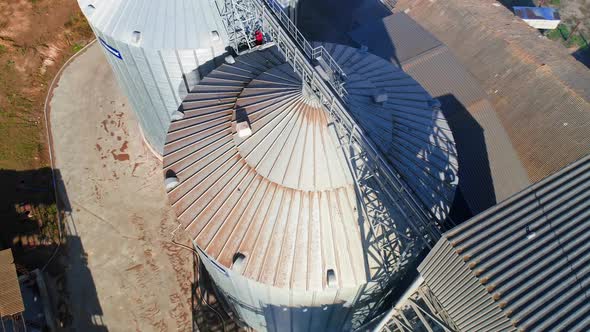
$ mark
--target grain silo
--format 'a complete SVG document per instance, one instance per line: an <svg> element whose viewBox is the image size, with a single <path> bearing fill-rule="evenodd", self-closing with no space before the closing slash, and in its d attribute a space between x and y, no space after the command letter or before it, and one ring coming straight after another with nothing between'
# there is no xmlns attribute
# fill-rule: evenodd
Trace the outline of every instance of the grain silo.
<svg viewBox="0 0 590 332"><path fill-rule="evenodd" d="M201 76L216 66L214 59L225 52L226 39L221 20L213 1L196 0L192 1L174 0L147 1L143 0L78 0L80 6L102 47L120 85L125 91L138 118L143 136L156 153L162 154L164 141L169 124L187 93L189 87L197 83Z"/></svg>
<svg viewBox="0 0 590 332"><path fill-rule="evenodd" d="M224 298L243 321L257 330L339 331L359 328L378 312L383 296L394 288L408 270L416 268L419 254L440 237L440 226L447 215L458 182L456 156L453 137L438 105L418 83L394 65L363 50L335 44L316 45L323 53L322 63L336 62L340 65L314 69L312 62L295 55L287 40L280 38L278 31L266 28L267 37L275 42L244 53L213 70L192 89L183 102L184 118L171 123L164 149L164 169L170 201L182 226L193 241L202 261ZM334 75L328 67L338 68L345 77L343 101L348 111L334 106L340 101L324 97L336 92L325 87L319 77Z"/></svg>
<svg viewBox="0 0 590 332"><path fill-rule="evenodd" d="M120 82L130 98L147 141L157 152L162 153L169 200L222 296L243 321L257 330L281 330L338 331L359 328L383 307L384 294L391 292L409 269L417 265L418 256L439 238L457 186L457 164L453 136L437 104L419 84L392 64L361 49L332 44L310 45L291 23L282 4L271 0L180 1L106 0L98 1L78 0ZM253 30L263 34L265 45L243 45ZM224 57L226 45L241 53L235 57Z"/></svg>

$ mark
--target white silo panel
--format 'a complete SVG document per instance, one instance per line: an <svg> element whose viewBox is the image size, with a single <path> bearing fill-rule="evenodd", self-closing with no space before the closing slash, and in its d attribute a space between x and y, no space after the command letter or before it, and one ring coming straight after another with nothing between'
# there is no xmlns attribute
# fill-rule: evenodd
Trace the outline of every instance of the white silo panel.
<svg viewBox="0 0 590 332"><path fill-rule="evenodd" d="M329 323L331 317L334 310L333 305L335 301L337 294L337 290L335 289L327 288L322 291L316 292L314 299L314 306L321 308L314 311L312 322L313 322L313 326L321 326L321 330L325 330Z"/></svg>
<svg viewBox="0 0 590 332"><path fill-rule="evenodd" d="M192 50L179 50L178 55L180 59L183 75L184 89L184 93L183 98L186 96L192 87L196 86L200 80L201 75L199 73L197 69L198 63L195 52Z"/></svg>
<svg viewBox="0 0 590 332"><path fill-rule="evenodd" d="M265 313L265 306L271 303L271 299L270 295L273 290L265 284L253 282L251 292L255 298L254 302L259 312L253 319L253 325L256 326L256 324L261 327L267 326L267 325L272 327L276 325L273 317L267 313ZM268 328L268 330L272 331L272 328ZM276 327L274 330L276 331Z"/></svg>
<svg viewBox="0 0 590 332"><path fill-rule="evenodd" d="M181 90L186 90L181 67L180 60L177 56L175 50L165 50L161 52L161 58L166 72L167 72L169 81L171 85L171 90L173 91L175 100L175 104L179 104L183 100L186 95L182 95Z"/></svg>
<svg viewBox="0 0 590 332"><path fill-rule="evenodd" d="M215 68L215 65L212 58L211 59L209 51L205 50L195 50L196 57L199 64L199 71L201 75L205 75L211 71Z"/></svg>
<svg viewBox="0 0 590 332"><path fill-rule="evenodd" d="M323 308L318 305L316 301L319 292L315 291L317 292L313 292L313 300L312 304L310 322L308 331L323 331L326 329L327 323L329 316L322 314Z"/></svg>
<svg viewBox="0 0 590 332"><path fill-rule="evenodd" d="M157 86L154 79L154 75L148 63L143 50L139 48L133 47L131 49L133 55L135 59L139 74L147 92L149 98L149 102L157 109L165 109L165 105L163 99Z"/></svg>
<svg viewBox="0 0 590 332"><path fill-rule="evenodd" d="M148 88L153 79L148 76L142 75L140 68L134 55L138 53L135 47L116 42L126 60L126 67L121 69L128 71L131 83L137 87L138 96L142 97L140 101L141 107L145 107L147 111L145 113L153 117L150 121L153 119L157 119L160 126L164 126L169 120L169 116L164 112L158 112L148 106L154 105ZM140 63L145 61L143 54L139 54Z"/></svg>
<svg viewBox="0 0 590 332"><path fill-rule="evenodd" d="M156 86L160 92L166 107L164 111L170 114L176 109L178 102L178 98L175 92L176 91L171 80L162 60L160 53L160 51L146 50L146 59L148 63L154 74Z"/></svg>
<svg viewBox="0 0 590 332"><path fill-rule="evenodd" d="M162 153L165 137L170 121L170 115L174 113L187 93L187 81L195 85L201 77L196 77L197 68L215 57L225 53L225 45L223 41L227 39L219 16L213 2L206 0L187 1L183 0L156 0L152 1L136 0L78 0L80 5L96 35L100 37L108 46L103 45L105 53L121 86L128 96L133 109L137 113L141 128L147 141L157 152ZM186 63L176 50L181 50L185 53L200 51L200 62L189 58ZM216 31L219 36L218 40L213 40L212 31ZM108 47L112 47L121 54L114 55ZM188 80L184 78L183 74L188 74Z"/></svg>
<svg viewBox="0 0 590 332"><path fill-rule="evenodd" d="M164 112L158 112L155 108L145 82L139 71L132 53L129 46L114 40L114 44L118 47L126 61L125 63L117 62L116 66L125 78L128 84L136 88L134 93L137 97L137 107L143 111L141 118L143 123L140 123L148 140L153 145L162 143L158 138L152 138L162 128L166 127L169 120L169 115Z"/></svg>
<svg viewBox="0 0 590 332"><path fill-rule="evenodd" d="M221 268L218 264L213 262L210 257L199 250L200 257L208 272L219 289L226 295L229 302L240 317L252 325L261 319L257 315L256 311L261 312L262 306L260 300L255 300L249 290L255 282L247 279L242 276L235 273L229 269ZM261 285L263 289L266 286ZM261 288L256 287L258 291Z"/></svg>
<svg viewBox="0 0 590 332"><path fill-rule="evenodd" d="M311 322L312 314L313 292L293 289L291 296L291 305L293 308L291 314L293 322L294 330L303 331L310 331L309 328Z"/></svg>
<svg viewBox="0 0 590 332"><path fill-rule="evenodd" d="M178 57L180 58L181 64L181 68L184 73L187 73L197 68L198 64L195 52L192 50L177 50Z"/></svg>
<svg viewBox="0 0 590 332"><path fill-rule="evenodd" d="M352 322L352 316L353 306L357 304L356 299L360 287L352 287L350 288L344 288L340 289L337 295L335 302L337 303L341 303L342 307L341 308L343 314L339 316L341 316L341 321L338 325L342 326L344 330L350 330ZM358 313L369 313L363 310L359 310ZM366 317L362 317L363 319Z"/></svg>
<svg viewBox="0 0 590 332"><path fill-rule="evenodd" d="M256 296L253 296L251 289L256 282L250 280L246 278L241 275L237 274L232 271L231 279L234 284L234 291L231 295L237 299L242 303L246 304L246 306L240 306L242 317L246 322L252 322L257 321L257 313L253 310L257 310L261 308L259 308L260 302L255 300Z"/></svg>
<svg viewBox="0 0 590 332"><path fill-rule="evenodd" d="M277 328L284 327L290 327L288 328L290 331L291 323L290 302L290 292L283 292L276 288L273 288L270 293L271 305L264 310L269 310L272 314L276 324Z"/></svg>

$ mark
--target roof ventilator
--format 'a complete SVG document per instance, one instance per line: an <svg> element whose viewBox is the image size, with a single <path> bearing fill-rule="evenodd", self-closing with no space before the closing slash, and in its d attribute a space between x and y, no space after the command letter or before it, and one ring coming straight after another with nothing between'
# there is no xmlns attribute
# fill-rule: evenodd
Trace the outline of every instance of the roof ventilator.
<svg viewBox="0 0 590 332"><path fill-rule="evenodd" d="M536 232L532 231L530 228L530 226L526 226L525 231L526 229L526 236L528 240L531 240L536 237Z"/></svg>
<svg viewBox="0 0 590 332"><path fill-rule="evenodd" d="M333 269L328 269L327 272L327 284L329 288L336 288L338 283L337 278Z"/></svg>
<svg viewBox="0 0 590 332"><path fill-rule="evenodd" d="M185 114L181 111L179 110L177 110L173 112L171 116L171 120L174 121L182 120L183 119Z"/></svg>
<svg viewBox="0 0 590 332"><path fill-rule="evenodd" d="M238 252L234 255L233 259L233 263L231 267L232 270L240 275L243 271L245 266L246 261L246 257L243 253Z"/></svg>
<svg viewBox="0 0 590 332"><path fill-rule="evenodd" d="M236 126L236 130L238 135L238 137L243 138L249 137L252 133L252 131L248 121L240 121L242 122L237 122Z"/></svg>
<svg viewBox="0 0 590 332"><path fill-rule="evenodd" d="M374 103L381 104L385 103L388 99L388 96L386 92L382 90L378 91L373 94L373 99Z"/></svg>
<svg viewBox="0 0 590 332"><path fill-rule="evenodd" d="M226 63L230 64L234 64L235 62L235 58L231 55L227 55L224 59Z"/></svg>
<svg viewBox="0 0 590 332"><path fill-rule="evenodd" d="M173 189L177 186L179 185L179 180L174 171L170 170L166 171L165 184L166 191L169 191Z"/></svg>
<svg viewBox="0 0 590 332"><path fill-rule="evenodd" d="M139 31L133 31L132 33L131 42L133 45L138 46L140 45L141 39L141 32Z"/></svg>
<svg viewBox="0 0 590 332"><path fill-rule="evenodd" d="M90 4L86 7L86 15L91 16L95 9L96 9L94 5Z"/></svg>

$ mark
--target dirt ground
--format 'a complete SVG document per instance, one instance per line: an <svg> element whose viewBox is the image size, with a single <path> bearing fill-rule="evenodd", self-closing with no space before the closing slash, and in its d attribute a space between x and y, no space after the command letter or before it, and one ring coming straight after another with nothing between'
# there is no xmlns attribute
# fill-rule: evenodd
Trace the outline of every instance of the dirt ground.
<svg viewBox="0 0 590 332"><path fill-rule="evenodd" d="M52 277L58 276L64 271L58 259L52 259L60 241L56 202L53 189L44 118L44 104L50 82L64 62L94 38L90 29L78 8L76 0L0 0L0 184L0 248L12 247L19 274L25 274L34 269L46 267L45 271Z"/></svg>
<svg viewBox="0 0 590 332"><path fill-rule="evenodd" d="M55 199L53 191L43 110L49 84L63 63L84 45L93 39L92 32L78 8L76 0L0 0L0 138L0 176L3 184L0 188L0 247L13 247L18 265L29 270L41 266L52 252L55 244L39 239L45 228L57 232L55 222L51 225L42 222L41 215L56 210ZM31 213L31 208L41 213Z"/></svg>
<svg viewBox="0 0 590 332"><path fill-rule="evenodd" d="M49 83L64 62L84 45L94 38L78 7L76 0L0 0L0 137L0 169L29 170L48 166L47 148L43 112L43 105Z"/></svg>

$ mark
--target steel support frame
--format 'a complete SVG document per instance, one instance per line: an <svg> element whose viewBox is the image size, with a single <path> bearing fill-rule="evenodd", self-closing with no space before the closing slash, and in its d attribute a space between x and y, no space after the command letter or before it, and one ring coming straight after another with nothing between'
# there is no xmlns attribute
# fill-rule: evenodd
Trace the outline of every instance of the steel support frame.
<svg viewBox="0 0 590 332"><path fill-rule="evenodd" d="M380 331L420 331L425 328L428 332L442 331L447 332L456 332L457 328L447 314L438 303L435 297L430 292L427 285L423 284L405 300L403 308L396 307L393 312L388 321Z"/></svg>
<svg viewBox="0 0 590 332"><path fill-rule="evenodd" d="M323 46L313 47L304 37L275 0L217 0L224 1L225 12L220 10L227 28L234 29L228 32L232 46L241 40L248 40L247 36L235 34L261 29L267 41L274 43L310 91L314 93L330 117L330 125L333 126L353 177L363 220L368 225L370 241L380 260L378 264L381 268L377 275L371 277L376 283L370 292L385 292L391 278L391 274L403 268L405 255L431 247L442 236L439 221L417 198L400 174L382 158L375 145L357 124L342 102L347 95L344 85L347 76ZM323 69L331 74L329 78L324 80L316 67L320 56ZM395 227L400 221L412 230L412 234L406 234ZM240 8L247 9L242 13L228 12ZM394 207L398 215L392 216L389 207Z"/></svg>
<svg viewBox="0 0 590 332"><path fill-rule="evenodd" d="M268 40L274 42L301 79L317 97L330 116L353 175L361 209L370 229L371 235L375 242L387 273L397 271L405 249L400 246L400 239L422 242L424 246L430 247L442 235L435 218L417 199L399 173L387 164L373 144L357 125L339 98L346 98L344 83L346 75L324 47L312 47L275 0L218 0L223 2L219 8L230 39L230 44L238 50L240 43L245 43L252 49L252 43L247 34L257 29L264 32ZM385 206L384 202L397 208L401 216L414 231L414 238L397 230L392 224L396 221ZM317 57L322 57L332 75L332 79L327 81L322 79L314 66ZM366 199L377 195L380 199Z"/></svg>

